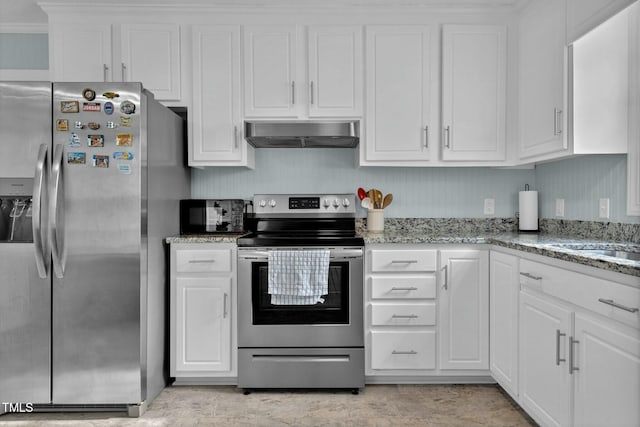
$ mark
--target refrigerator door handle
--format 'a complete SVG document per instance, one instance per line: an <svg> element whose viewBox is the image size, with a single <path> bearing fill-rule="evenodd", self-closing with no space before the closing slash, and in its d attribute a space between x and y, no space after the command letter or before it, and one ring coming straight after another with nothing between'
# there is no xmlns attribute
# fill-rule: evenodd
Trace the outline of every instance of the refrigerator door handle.
<svg viewBox="0 0 640 427"><path fill-rule="evenodd" d="M50 222L49 226L50 232L51 249L53 261L53 269L56 277L63 278L65 266L66 256L64 232L64 179L62 167L63 165L63 153L64 155L63 145L59 144L54 147L52 166L51 201L49 206L50 210L49 215Z"/></svg>
<svg viewBox="0 0 640 427"><path fill-rule="evenodd" d="M49 261L50 255L49 241L47 237L47 229L42 227L46 222L46 215L42 215L47 213L47 191L49 171L48 154L49 153L48 144L41 144L38 153L36 164L32 204L33 209L32 224L33 239L35 251L35 257L38 273L40 278L47 278L49 275L50 265Z"/></svg>

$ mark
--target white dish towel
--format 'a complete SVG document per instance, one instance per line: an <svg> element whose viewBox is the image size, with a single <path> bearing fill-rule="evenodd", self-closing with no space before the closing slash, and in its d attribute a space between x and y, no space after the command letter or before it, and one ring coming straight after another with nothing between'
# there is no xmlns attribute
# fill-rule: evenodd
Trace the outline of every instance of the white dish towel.
<svg viewBox="0 0 640 427"><path fill-rule="evenodd" d="M329 250L279 250L269 251L268 258L268 292L271 296L271 303L275 305L311 305L324 302L322 296L328 294Z"/></svg>

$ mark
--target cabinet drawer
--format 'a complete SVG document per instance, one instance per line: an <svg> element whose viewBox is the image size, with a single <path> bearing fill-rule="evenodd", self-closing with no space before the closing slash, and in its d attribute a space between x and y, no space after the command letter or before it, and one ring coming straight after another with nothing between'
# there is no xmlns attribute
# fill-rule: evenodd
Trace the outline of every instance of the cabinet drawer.
<svg viewBox="0 0 640 427"><path fill-rule="evenodd" d="M427 302L423 303L397 304L385 304L375 303L371 304L371 324L374 326L404 326L408 325L425 326L431 326L436 324L436 307L435 302Z"/></svg>
<svg viewBox="0 0 640 427"><path fill-rule="evenodd" d="M371 251L371 268L372 272L399 272L404 271L408 272L431 271L435 271L437 263L437 250L377 250L375 249Z"/></svg>
<svg viewBox="0 0 640 427"><path fill-rule="evenodd" d="M230 272L232 269L232 249L221 249L217 250L176 250L176 270L178 273L193 272Z"/></svg>
<svg viewBox="0 0 640 427"><path fill-rule="evenodd" d="M432 275L383 276L377 277L370 277L371 295L371 299L434 299L436 296L436 277L433 273Z"/></svg>
<svg viewBox="0 0 640 427"><path fill-rule="evenodd" d="M436 335L435 331L413 331L399 332L373 331L371 334L371 369L435 369L436 366L435 361Z"/></svg>
<svg viewBox="0 0 640 427"><path fill-rule="evenodd" d="M524 259L520 259L520 281L521 285L535 289L608 317L617 320L640 329L640 289L619 283L567 270L557 267ZM631 312L635 309L639 311Z"/></svg>

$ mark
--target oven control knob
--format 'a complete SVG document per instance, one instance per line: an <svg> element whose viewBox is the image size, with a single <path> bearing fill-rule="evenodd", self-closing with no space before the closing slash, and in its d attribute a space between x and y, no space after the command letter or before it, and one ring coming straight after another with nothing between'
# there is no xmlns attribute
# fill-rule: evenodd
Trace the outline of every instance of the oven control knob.
<svg viewBox="0 0 640 427"><path fill-rule="evenodd" d="M333 204L333 205L335 208L339 208L340 205L340 201L338 199L334 199Z"/></svg>
<svg viewBox="0 0 640 427"><path fill-rule="evenodd" d="M323 201L323 205L326 209L327 208L330 206L330 201L328 199L324 199Z"/></svg>
<svg viewBox="0 0 640 427"><path fill-rule="evenodd" d="M350 206L350 202L349 199L345 198L343 201L343 205L345 208Z"/></svg>
<svg viewBox="0 0 640 427"><path fill-rule="evenodd" d="M269 206L273 208L275 207L277 203L276 204L276 200L272 199L269 202Z"/></svg>
<svg viewBox="0 0 640 427"><path fill-rule="evenodd" d="M261 207L265 207L267 203L266 200L260 200L259 202L259 206Z"/></svg>

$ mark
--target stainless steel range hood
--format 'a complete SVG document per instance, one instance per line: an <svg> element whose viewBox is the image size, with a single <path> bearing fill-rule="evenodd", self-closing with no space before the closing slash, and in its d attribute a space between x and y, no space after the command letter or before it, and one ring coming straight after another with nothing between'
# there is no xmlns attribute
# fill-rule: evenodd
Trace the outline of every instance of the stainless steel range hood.
<svg viewBox="0 0 640 427"><path fill-rule="evenodd" d="M357 146L359 141L359 120L343 121L297 121L245 121L245 139L256 148L318 148L322 147L337 148L353 148Z"/></svg>

